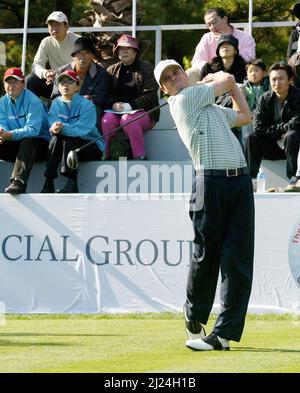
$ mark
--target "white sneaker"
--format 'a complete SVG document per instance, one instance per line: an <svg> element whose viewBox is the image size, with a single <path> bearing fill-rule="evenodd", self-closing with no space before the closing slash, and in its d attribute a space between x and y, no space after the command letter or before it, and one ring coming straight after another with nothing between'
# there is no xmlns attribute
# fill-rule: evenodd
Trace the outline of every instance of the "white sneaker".
<svg viewBox="0 0 300 393"><path fill-rule="evenodd" d="M210 335L202 339L187 340L186 345L188 348L200 351L222 350L230 350L229 341L216 335L215 333L211 333Z"/></svg>

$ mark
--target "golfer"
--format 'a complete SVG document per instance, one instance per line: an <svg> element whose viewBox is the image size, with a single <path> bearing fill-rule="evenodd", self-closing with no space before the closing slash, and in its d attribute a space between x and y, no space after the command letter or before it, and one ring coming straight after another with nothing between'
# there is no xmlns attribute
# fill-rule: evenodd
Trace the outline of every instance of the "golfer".
<svg viewBox="0 0 300 393"><path fill-rule="evenodd" d="M232 132L230 127L237 127L251 122L251 115L247 104L239 90L232 75L223 72L207 75L199 85L189 86L188 77L180 65L175 60L162 60L155 68L155 77L163 92L169 96L168 101L171 113L179 133L191 156L196 173L190 205L190 216L193 222L194 232L194 253L190 264L187 285L187 296L184 308L188 338L185 345L193 350L230 350L229 340L240 341L243 330L252 283L254 239L254 205L252 184L240 144ZM214 301L219 271L221 275L221 285L220 290L221 308L211 334L206 335L203 325L207 323ZM232 95L233 109L225 108L214 104L216 96L220 95L227 91Z"/></svg>

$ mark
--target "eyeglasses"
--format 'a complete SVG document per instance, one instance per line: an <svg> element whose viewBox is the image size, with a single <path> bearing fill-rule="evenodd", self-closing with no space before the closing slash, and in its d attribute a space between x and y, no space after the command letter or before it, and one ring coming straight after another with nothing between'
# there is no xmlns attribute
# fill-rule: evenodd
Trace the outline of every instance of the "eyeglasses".
<svg viewBox="0 0 300 393"><path fill-rule="evenodd" d="M221 18L217 18L215 19L214 19L211 21L207 23L206 24L207 28L209 28L213 26L215 26L220 22Z"/></svg>
<svg viewBox="0 0 300 393"><path fill-rule="evenodd" d="M65 78L67 79L60 79L58 83L61 84L66 84L70 85L77 82L75 82L75 81L69 78Z"/></svg>

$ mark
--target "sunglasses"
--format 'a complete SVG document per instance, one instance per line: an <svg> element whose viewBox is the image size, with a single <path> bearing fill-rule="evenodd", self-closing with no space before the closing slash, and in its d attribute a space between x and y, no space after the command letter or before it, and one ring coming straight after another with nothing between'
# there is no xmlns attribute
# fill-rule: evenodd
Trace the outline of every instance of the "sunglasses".
<svg viewBox="0 0 300 393"><path fill-rule="evenodd" d="M74 83L75 83L77 82L69 78L64 78L66 79L61 79L57 82L60 84L66 84L70 85Z"/></svg>

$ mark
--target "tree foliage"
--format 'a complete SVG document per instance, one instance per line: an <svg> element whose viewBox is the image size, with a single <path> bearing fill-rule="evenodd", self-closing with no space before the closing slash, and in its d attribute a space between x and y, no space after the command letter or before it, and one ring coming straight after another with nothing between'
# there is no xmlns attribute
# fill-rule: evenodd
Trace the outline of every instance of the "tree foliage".
<svg viewBox="0 0 300 393"><path fill-rule="evenodd" d="M144 10L141 25L193 24L204 24L203 17L206 10L211 7L220 7L226 10L232 23L248 21L248 10L249 4L248 0L171 0L167 1L155 0L137 0ZM84 17L84 11L92 8L90 0L34 0L30 0L30 9L28 23L28 27L45 27L45 20L50 13L55 10L61 10L67 14L72 26L79 26L79 20ZM285 58L289 35L293 28L254 28L253 34L257 44L257 57L261 57L270 66L274 61ZM163 58L172 57L188 66L193 55L195 48L201 37L208 30L184 30L182 31L163 31ZM292 16L292 10L296 0L253 0L254 5L253 14L253 21L283 21L296 19ZM23 28L24 8L25 0L0 0L0 28ZM2 35L0 39L6 43L7 66L17 66L21 65L22 41L22 35ZM40 41L46 35L36 34L29 34L27 43L26 72L30 71L32 61ZM141 32L142 38L150 39L153 43L146 55L146 59L154 63L154 48L155 36L154 32Z"/></svg>

